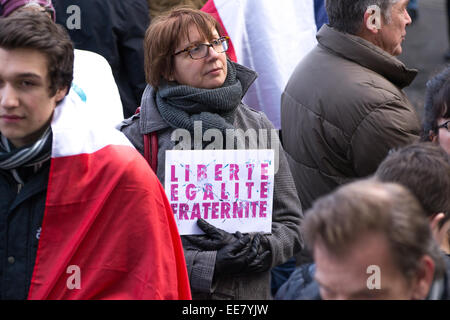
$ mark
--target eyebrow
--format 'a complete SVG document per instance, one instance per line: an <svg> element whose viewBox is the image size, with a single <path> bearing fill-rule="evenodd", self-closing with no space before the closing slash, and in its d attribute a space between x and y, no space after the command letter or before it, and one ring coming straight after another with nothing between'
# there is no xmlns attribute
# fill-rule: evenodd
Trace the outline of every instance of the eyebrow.
<svg viewBox="0 0 450 320"><path fill-rule="evenodd" d="M199 40L197 41L190 42L190 43L186 48L197 46L202 44L206 44L211 42L208 42L208 40ZM211 40L209 40L209 41L213 41ZM212 39L215 40L217 39Z"/></svg>
<svg viewBox="0 0 450 320"><path fill-rule="evenodd" d="M14 74L10 77L7 77L15 81L23 79L31 79L35 81L42 82L43 80L43 78L37 74L29 72L24 72L26 73L20 73Z"/></svg>
<svg viewBox="0 0 450 320"><path fill-rule="evenodd" d="M199 44L203 44L208 43L208 41L216 40L217 39L221 38L221 35L219 34L217 34L217 38L215 34L213 34L213 38L210 40L206 40L202 39L202 40L189 41L189 43L188 43L187 47L194 46Z"/></svg>
<svg viewBox="0 0 450 320"><path fill-rule="evenodd" d="M350 297L367 296L372 296L370 295L376 296L384 294L389 292L389 290L384 288L370 290L367 288L361 288L361 289L355 292L351 293ZM314 280L318 283L320 287L322 287L328 291L333 292L335 291L331 288L323 284L318 278L314 277Z"/></svg>
<svg viewBox="0 0 450 320"><path fill-rule="evenodd" d="M365 299L369 297L375 298L381 296L386 296L386 294L390 293L388 289L379 288L381 289L375 289L371 290L367 288L364 288L360 290L352 293L351 294L349 298L349 299L354 300L359 298L360 299Z"/></svg>
<svg viewBox="0 0 450 320"><path fill-rule="evenodd" d="M16 77L21 78L32 78L38 80L42 79L41 78L40 76L34 73L20 73L16 75Z"/></svg>

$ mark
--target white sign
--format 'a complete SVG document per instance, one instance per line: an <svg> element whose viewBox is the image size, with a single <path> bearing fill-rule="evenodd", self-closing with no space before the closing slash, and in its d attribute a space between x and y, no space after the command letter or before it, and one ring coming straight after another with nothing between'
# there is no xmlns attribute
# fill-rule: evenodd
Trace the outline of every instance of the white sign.
<svg viewBox="0 0 450 320"><path fill-rule="evenodd" d="M231 233L238 231L242 233L255 232L271 233L274 180L274 150L268 150L171 150L166 152L165 175L165 190L171 204L180 235L203 234L196 222L200 218L221 229Z"/></svg>

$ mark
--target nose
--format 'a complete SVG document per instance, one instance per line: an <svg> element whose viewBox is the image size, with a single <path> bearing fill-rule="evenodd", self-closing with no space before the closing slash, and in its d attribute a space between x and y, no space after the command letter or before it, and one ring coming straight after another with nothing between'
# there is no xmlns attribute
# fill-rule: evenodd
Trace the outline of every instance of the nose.
<svg viewBox="0 0 450 320"><path fill-rule="evenodd" d="M5 108L14 108L19 106L19 98L16 91L11 85L7 84L6 84L0 87L0 107Z"/></svg>
<svg viewBox="0 0 450 320"><path fill-rule="evenodd" d="M220 54L216 52L216 50L211 46L209 47L208 48L208 53L207 57L208 61L210 59L216 59L218 58Z"/></svg>
<svg viewBox="0 0 450 320"><path fill-rule="evenodd" d="M412 20L407 10L405 8L405 12L406 24L407 26L411 24L412 22Z"/></svg>

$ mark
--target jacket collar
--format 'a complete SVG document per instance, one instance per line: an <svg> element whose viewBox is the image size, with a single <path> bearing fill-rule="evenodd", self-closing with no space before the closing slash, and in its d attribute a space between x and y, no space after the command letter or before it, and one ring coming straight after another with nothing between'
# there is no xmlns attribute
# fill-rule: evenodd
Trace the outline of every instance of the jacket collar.
<svg viewBox="0 0 450 320"><path fill-rule="evenodd" d="M360 37L338 31L328 25L323 25L317 35L317 39L319 44L349 60L353 61L383 76L402 89L412 83L418 72L416 69L409 69L400 61L396 58L370 42Z"/></svg>
<svg viewBox="0 0 450 320"><path fill-rule="evenodd" d="M142 96L140 116L140 128L141 134L147 134L152 132L161 130L169 127L169 125L161 116L156 105L155 100L155 89L149 85L147 85ZM236 77L240 80L242 87L243 91L241 99L244 97L249 88L256 79L257 77L257 73L239 64L232 62L236 68Z"/></svg>

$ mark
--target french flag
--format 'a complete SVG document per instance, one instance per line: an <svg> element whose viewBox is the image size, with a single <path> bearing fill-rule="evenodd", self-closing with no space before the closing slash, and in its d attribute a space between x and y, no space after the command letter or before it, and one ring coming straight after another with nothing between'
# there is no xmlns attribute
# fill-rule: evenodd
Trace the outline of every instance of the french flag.
<svg viewBox="0 0 450 320"><path fill-rule="evenodd" d="M190 299L191 295L182 246L171 208L163 188L143 157L138 153L122 133L108 125L102 126L97 118L92 119L92 110L75 94L70 94L56 107L52 123L53 138L52 155L45 211L34 270L27 299Z"/></svg>
<svg viewBox="0 0 450 320"><path fill-rule="evenodd" d="M297 65L302 59L316 44L316 25L313 0L208 0L202 10L211 14L220 23L225 34L229 36L231 40L230 48L227 53L230 59L256 71L259 76L244 98L244 102L251 107L264 112L278 130L281 126L280 113L281 95L292 73Z"/></svg>

